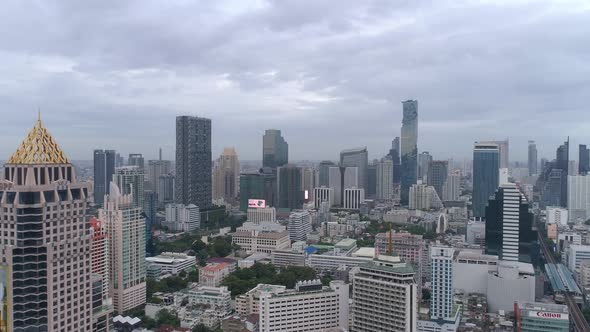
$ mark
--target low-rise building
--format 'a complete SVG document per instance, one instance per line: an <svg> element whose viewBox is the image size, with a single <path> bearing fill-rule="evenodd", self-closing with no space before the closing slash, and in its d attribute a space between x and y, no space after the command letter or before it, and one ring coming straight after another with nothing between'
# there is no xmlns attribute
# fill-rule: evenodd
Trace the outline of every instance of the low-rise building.
<svg viewBox="0 0 590 332"><path fill-rule="evenodd" d="M149 277L158 278L167 275L178 275L182 271L187 271L196 267L196 257L187 255L182 253L165 252L157 256L146 258L146 266L148 273L150 273ZM153 275L154 271L157 271L158 275Z"/></svg>
<svg viewBox="0 0 590 332"><path fill-rule="evenodd" d="M248 222L251 222L255 224L268 223L276 223L276 209L273 207L265 207L263 208L248 208L247 213L247 218Z"/></svg>
<svg viewBox="0 0 590 332"><path fill-rule="evenodd" d="M258 315L260 312L260 296L261 292L276 294L282 293L286 291L286 287L279 285L260 284L256 286L256 287L244 294L236 296L235 301L236 312L241 316L248 316L254 314Z"/></svg>
<svg viewBox="0 0 590 332"><path fill-rule="evenodd" d="M289 249L282 250L276 250L271 253L271 260L272 264L279 267L296 266L306 266L306 257L304 251L296 251Z"/></svg>
<svg viewBox="0 0 590 332"><path fill-rule="evenodd" d="M232 233L232 243L237 245L248 254L252 254L258 252L267 253L269 254L276 250L289 248L291 244L288 233L284 226L274 223L262 223L257 225L246 221L242 226L237 228L236 232Z"/></svg>
<svg viewBox="0 0 590 332"><path fill-rule="evenodd" d="M570 331L569 312L567 306L554 304L533 302L520 302L515 303L515 312L516 330L522 332L566 332Z"/></svg>
<svg viewBox="0 0 590 332"><path fill-rule="evenodd" d="M207 306L216 310L221 318L228 316L231 312L231 293L227 287L220 287L198 286L197 287L190 289L188 295L190 305L200 305Z"/></svg>
<svg viewBox="0 0 590 332"><path fill-rule="evenodd" d="M206 286L215 287L219 287L224 278L230 274L230 264L226 263L210 263L205 266L199 268L199 284Z"/></svg>
<svg viewBox="0 0 590 332"><path fill-rule="evenodd" d="M309 266L313 268L318 271L335 271L342 267L350 268L358 266L372 261L372 258L364 257L355 257L334 255L324 254L311 254L308 261Z"/></svg>
<svg viewBox="0 0 590 332"><path fill-rule="evenodd" d="M590 260L590 245L569 245L569 249L567 253L567 267L577 276L579 272L580 267L583 261Z"/></svg>

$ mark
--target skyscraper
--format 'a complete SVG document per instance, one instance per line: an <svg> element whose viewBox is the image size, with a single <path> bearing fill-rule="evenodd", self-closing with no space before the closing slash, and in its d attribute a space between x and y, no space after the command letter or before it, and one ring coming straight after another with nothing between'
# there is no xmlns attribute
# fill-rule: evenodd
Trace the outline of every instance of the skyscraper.
<svg viewBox="0 0 590 332"><path fill-rule="evenodd" d="M418 156L418 178L416 179L426 182L428 173L428 168L430 163L433 159L432 155L431 155L426 151L422 151Z"/></svg>
<svg viewBox="0 0 590 332"><path fill-rule="evenodd" d="M403 101L403 115L401 133L401 180L400 203L405 205L408 204L409 198L409 190L412 185L416 183L417 179L417 174L418 162L417 158L418 154L417 142L418 136L418 102L414 100Z"/></svg>
<svg viewBox="0 0 590 332"><path fill-rule="evenodd" d="M432 290L430 306L430 316L432 320L442 319L443 320L448 320L454 317L453 312L453 282L452 278L453 274L453 264L454 248L444 247L430 247L430 258L432 269L431 286Z"/></svg>
<svg viewBox="0 0 590 332"><path fill-rule="evenodd" d="M103 203L104 195L109 193L109 185L114 173L116 158L116 152L113 150L94 150L93 156L94 162L94 203L101 207Z"/></svg>
<svg viewBox="0 0 590 332"><path fill-rule="evenodd" d="M396 185L400 183L401 176L400 153L400 139L399 137L395 137L395 138L392 142L392 147L389 152L388 156L390 156L392 160L393 164L393 181Z"/></svg>
<svg viewBox="0 0 590 332"><path fill-rule="evenodd" d="M579 174L582 175L586 175L590 170L590 149L588 149L586 145L580 144L579 147Z"/></svg>
<svg viewBox="0 0 590 332"><path fill-rule="evenodd" d="M263 137L263 167L269 167L273 169L284 165L288 163L288 144L285 140L281 135L281 131L274 129L267 129Z"/></svg>
<svg viewBox="0 0 590 332"><path fill-rule="evenodd" d="M490 196L493 195L498 186L499 180L499 152L498 145L493 143L482 143L476 142L474 147L473 168L473 185L472 204L473 216L477 218L485 218L485 207Z"/></svg>
<svg viewBox="0 0 590 332"><path fill-rule="evenodd" d="M535 141L529 140L528 143L528 162L529 176L536 175L538 175L538 161L537 150L536 146Z"/></svg>
<svg viewBox="0 0 590 332"><path fill-rule="evenodd" d="M93 332L101 332L110 331L107 327L109 326L113 309L112 306L112 299L110 296L110 279L109 266L110 264L108 235L100 220L93 217L90 220L90 226L93 232L91 256L92 285Z"/></svg>
<svg viewBox="0 0 590 332"><path fill-rule="evenodd" d="M307 236L312 230L312 218L309 211L299 210L295 210L290 213L288 224L289 237L291 241L307 241Z"/></svg>
<svg viewBox="0 0 590 332"><path fill-rule="evenodd" d="M584 223L590 216L590 176L586 175L570 176L568 178L568 202L567 206L568 208L569 220L574 223Z"/></svg>
<svg viewBox="0 0 590 332"><path fill-rule="evenodd" d="M366 192L367 198L372 199L376 198L377 190L377 165L378 161L374 160L373 162L368 165L367 172L367 187ZM393 177L393 170L391 176ZM392 186L393 184L393 179L392 181Z"/></svg>
<svg viewBox="0 0 590 332"><path fill-rule="evenodd" d="M376 168L377 177L376 181L377 187L377 193L376 195L377 199L388 200L393 199L393 160L386 158L378 162Z"/></svg>
<svg viewBox="0 0 590 332"><path fill-rule="evenodd" d="M318 187L326 186L326 188L329 184L329 168L337 165L334 162L330 161L323 161L319 163L318 172Z"/></svg>
<svg viewBox="0 0 590 332"><path fill-rule="evenodd" d="M163 205L163 203L165 200L165 196L161 187L160 177L169 175L172 169L172 165L171 161L167 160L163 160L149 160L147 170L147 181L150 189L158 194L159 204Z"/></svg>
<svg viewBox="0 0 590 332"><path fill-rule="evenodd" d="M87 217L87 208L91 199L89 183L77 182L72 164L39 119L15 152L4 166L3 178L0 182L0 226L4 231L0 233L0 279L2 298L2 314L0 330L16 332L37 331L75 331L92 332L92 283L91 260L92 238Z"/></svg>
<svg viewBox="0 0 590 332"><path fill-rule="evenodd" d="M111 291L115 311L120 314L126 311L145 304L146 300L145 233L146 228L144 219L141 214L141 207L135 206L133 194L122 194L116 183L112 181L110 192L105 198L105 207L99 210L99 218L106 229L109 239L109 248Z"/></svg>
<svg viewBox="0 0 590 332"><path fill-rule="evenodd" d="M361 148L356 148L344 150L340 153L340 166L347 167L358 167L358 172L357 174L358 178L358 187L363 189L367 188L368 182L367 174L368 162L368 153L366 147Z"/></svg>
<svg viewBox="0 0 590 332"><path fill-rule="evenodd" d="M286 208L294 210L297 209L301 209L303 204L303 193L301 185L301 168L289 164L278 168L277 175L278 201L278 208Z"/></svg>
<svg viewBox="0 0 590 332"><path fill-rule="evenodd" d="M526 199L514 183L507 183L501 185L496 192L494 197L489 200L489 204L485 209L486 213L485 248L486 254L494 255L498 255L500 260L515 261L519 261L528 263L532 263L538 252L538 247L536 247L537 235L533 228L534 215L529 210L529 205Z"/></svg>
<svg viewBox="0 0 590 332"><path fill-rule="evenodd" d="M233 147L226 147L223 152L217 160L213 173L213 199L224 199L225 202L232 203L237 198L240 172L240 167L237 153Z"/></svg>
<svg viewBox="0 0 590 332"><path fill-rule="evenodd" d="M455 201L459 200L460 194L460 183L461 179L460 175L454 174L450 174L447 178L443 187L443 194L441 199L444 201Z"/></svg>
<svg viewBox="0 0 590 332"><path fill-rule="evenodd" d="M175 194L175 202L186 205L193 204L198 206L201 210L209 208L212 204L212 185L211 177L212 173L211 134L211 120L206 118L187 116L178 116L176 119L176 171Z"/></svg>
<svg viewBox="0 0 590 332"><path fill-rule="evenodd" d="M140 168L140 169L144 169L144 159L142 155L143 154L129 154L128 161L128 166L136 166Z"/></svg>
<svg viewBox="0 0 590 332"><path fill-rule="evenodd" d="M257 172L255 173L244 173L240 175L240 180L239 184L240 188L240 211L246 212L248 208L248 199L264 199L267 206L276 206L277 197L276 199L277 193L276 187L277 183L277 174L261 172Z"/></svg>
<svg viewBox="0 0 590 332"><path fill-rule="evenodd" d="M302 191L304 195L304 201L307 202L311 200L314 193L316 174L315 170L311 167L301 167L301 176L302 181L301 185Z"/></svg>
<svg viewBox="0 0 590 332"><path fill-rule="evenodd" d="M343 202L344 192L345 189L354 187L358 187L358 167L330 167L329 172L329 187L334 190L334 204L341 206Z"/></svg>
<svg viewBox="0 0 590 332"><path fill-rule="evenodd" d="M448 161L438 160L434 160L429 163L428 168L427 180L428 185L434 187L439 197L443 200L443 188L448 176Z"/></svg>
<svg viewBox="0 0 590 332"><path fill-rule="evenodd" d="M133 198L133 207L135 207L143 209L144 203L144 180L145 182L144 170L136 166L126 166L124 167L116 168L112 181L116 184L123 195L127 195L131 194Z"/></svg>
<svg viewBox="0 0 590 332"><path fill-rule="evenodd" d="M556 157L555 168L561 170L561 187L560 206L567 207L567 179L569 167L569 136L567 140L556 150Z"/></svg>

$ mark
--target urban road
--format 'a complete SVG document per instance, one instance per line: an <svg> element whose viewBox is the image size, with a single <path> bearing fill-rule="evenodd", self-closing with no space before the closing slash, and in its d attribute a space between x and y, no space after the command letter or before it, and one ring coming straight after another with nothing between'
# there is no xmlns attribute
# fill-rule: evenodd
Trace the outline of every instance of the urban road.
<svg viewBox="0 0 590 332"><path fill-rule="evenodd" d="M573 298L571 294L565 292L564 296L569 310L570 315L573 319L574 326L576 331L581 332L590 332L590 325L585 319L580 309ZM551 263L556 264L555 259L552 254L547 247L545 240L539 231L539 242L544 256L547 262ZM537 227L537 229L543 229L538 227Z"/></svg>

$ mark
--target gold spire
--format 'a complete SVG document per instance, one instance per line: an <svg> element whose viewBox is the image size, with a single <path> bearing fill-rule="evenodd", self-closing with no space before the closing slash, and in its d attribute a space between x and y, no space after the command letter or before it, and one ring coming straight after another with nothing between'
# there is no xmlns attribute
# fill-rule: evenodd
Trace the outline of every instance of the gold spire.
<svg viewBox="0 0 590 332"><path fill-rule="evenodd" d="M48 131L42 124L39 109L38 114L38 119L34 126L27 136L22 142L14 154L10 158L6 164L70 164L69 160Z"/></svg>

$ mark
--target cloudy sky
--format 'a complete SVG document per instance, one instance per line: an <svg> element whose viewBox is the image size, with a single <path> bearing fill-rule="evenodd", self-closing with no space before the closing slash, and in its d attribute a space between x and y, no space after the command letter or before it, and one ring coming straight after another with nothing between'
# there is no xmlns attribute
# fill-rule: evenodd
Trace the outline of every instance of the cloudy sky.
<svg viewBox="0 0 590 332"><path fill-rule="evenodd" d="M93 148L115 148L123 153L138 152L152 159L161 145L167 158L173 157L175 115L199 115L213 119L213 155L218 156L224 146L235 146L241 159L261 159L262 134L266 128L280 128L290 145L290 159L337 159L340 149L367 145L371 159L385 154L393 137L400 134L402 100L419 99L419 151L429 150L436 158L470 158L473 140L510 139L512 160L525 160L527 140L536 139L541 156L550 156L568 134L574 143L590 143L590 5L589 1L453 0L354 0L180 1L170 0L37 1L3 0L0 18L0 160L9 156L35 121L38 106L47 126L71 159L90 159Z"/></svg>

